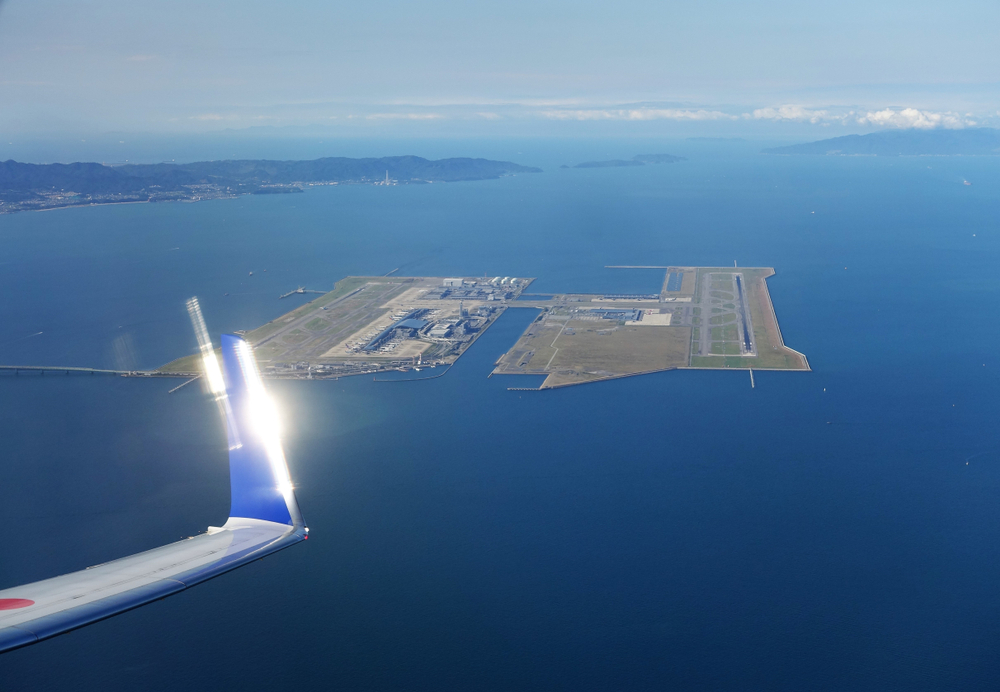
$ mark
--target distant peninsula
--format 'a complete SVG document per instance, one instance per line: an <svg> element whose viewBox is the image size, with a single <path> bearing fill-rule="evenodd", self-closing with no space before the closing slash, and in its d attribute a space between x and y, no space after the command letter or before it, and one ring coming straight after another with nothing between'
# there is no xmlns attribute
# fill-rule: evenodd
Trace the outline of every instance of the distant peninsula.
<svg viewBox="0 0 1000 692"><path fill-rule="evenodd" d="M31 164L12 161L0 162L0 213L97 204L172 201L192 201L252 194L299 193L305 186L343 184L408 184L486 180L523 173L536 173L542 170L509 162L467 158L430 160L414 156L357 159L334 157L303 161L236 160L174 164L170 163L110 166L98 163Z"/></svg>
<svg viewBox="0 0 1000 692"><path fill-rule="evenodd" d="M991 128L971 128L958 130L900 130L879 132L866 135L850 135L808 143L766 149L762 152L768 154L793 155L889 156L954 155L1000 155L1000 130Z"/></svg>
<svg viewBox="0 0 1000 692"><path fill-rule="evenodd" d="M634 167L649 164L672 163L687 160L683 157L666 154L644 154L635 156L630 160L615 160L595 161L585 162L575 165L574 168L597 168L620 167Z"/></svg>

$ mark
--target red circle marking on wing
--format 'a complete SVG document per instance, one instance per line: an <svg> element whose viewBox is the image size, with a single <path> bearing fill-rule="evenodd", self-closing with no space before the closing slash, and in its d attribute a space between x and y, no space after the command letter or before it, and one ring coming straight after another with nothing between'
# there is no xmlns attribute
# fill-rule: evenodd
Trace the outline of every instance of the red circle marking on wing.
<svg viewBox="0 0 1000 692"><path fill-rule="evenodd" d="M4 599L0 599L0 611L5 610L10 610L24 608L33 605L34 601L28 599L14 598L8 598Z"/></svg>

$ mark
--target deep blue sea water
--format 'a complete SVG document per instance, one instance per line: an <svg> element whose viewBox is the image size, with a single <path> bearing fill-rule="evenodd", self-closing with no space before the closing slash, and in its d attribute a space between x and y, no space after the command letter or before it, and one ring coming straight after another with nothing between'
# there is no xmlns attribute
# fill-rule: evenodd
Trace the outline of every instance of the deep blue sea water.
<svg viewBox="0 0 1000 692"><path fill-rule="evenodd" d="M656 291L661 273L603 269L608 264L763 265L778 271L768 282L786 343L808 355L813 373L759 373L753 390L746 372L671 372L539 393L506 391L527 381L486 375L535 313L510 309L443 378L420 382L275 382L270 385L284 412L287 453L312 540L165 600L0 658L0 690L758 690L996 690L1000 679L1000 438L996 426L1000 397L1000 162L992 158L784 158L761 156L748 144L669 143L655 148L689 156L684 164L630 169L560 170L558 164L654 151L631 143L465 144L466 152L544 166L546 173L492 181L421 186L320 188L304 194L182 204L115 206L0 216L0 363L151 367L194 350L183 301L197 294L213 333L253 327L293 307L276 296L299 285L322 290L349 274L493 275L538 276L533 291ZM175 382L84 376L0 376L0 589L81 568L191 535L228 515L228 471L223 427L211 403L193 386L168 395Z"/></svg>

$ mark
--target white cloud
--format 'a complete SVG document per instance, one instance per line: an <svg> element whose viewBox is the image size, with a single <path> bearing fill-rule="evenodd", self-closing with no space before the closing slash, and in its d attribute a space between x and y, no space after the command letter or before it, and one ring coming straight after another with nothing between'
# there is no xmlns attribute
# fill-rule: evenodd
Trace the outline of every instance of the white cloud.
<svg viewBox="0 0 1000 692"><path fill-rule="evenodd" d="M552 110L542 111L541 115L546 118L558 120L630 120L634 121L657 120L686 120L695 121L718 120L733 120L737 117L719 111L709 110L646 108L635 108L631 109L604 109Z"/></svg>
<svg viewBox="0 0 1000 692"><path fill-rule="evenodd" d="M665 102L598 103L551 105L530 107L453 105L434 108L413 104L341 104L323 101L318 108L312 105L278 108L270 103L266 109L249 107L181 116L182 120L201 122L205 127L241 124L296 124L304 122L368 122L370 126L392 127L408 123L432 123L440 120L477 122L490 129L509 123L529 121L570 122L604 122L611 126L621 123L636 123L632 127L654 126L655 122L700 123L709 128L713 123L731 123L742 120L747 128L752 123L786 126L842 127L856 129L931 128L958 128L992 123L996 121L991 112L934 111L876 105L825 104L805 105L786 103L757 108L706 104L680 104Z"/></svg>
<svg viewBox="0 0 1000 692"><path fill-rule="evenodd" d="M742 117L763 120L816 123L826 125L832 122L844 124L854 121L858 124L889 128L910 129L961 128L977 125L969 113L964 116L954 112L937 112L920 110L913 108L851 111L846 111L839 107L831 109L811 109L801 106L789 104L780 106L756 109L751 113L747 113Z"/></svg>
<svg viewBox="0 0 1000 692"><path fill-rule="evenodd" d="M376 113L364 117L370 120L432 120L445 118L443 115L435 113Z"/></svg>
<svg viewBox="0 0 1000 692"><path fill-rule="evenodd" d="M888 108L878 111L869 111L864 115L859 115L857 119L859 124L864 124L903 129L933 129L938 128L957 129L976 125L976 122L953 112L945 112L939 113L909 108L898 110Z"/></svg>
<svg viewBox="0 0 1000 692"><path fill-rule="evenodd" d="M745 118L773 120L817 123L830 119L841 119L836 116L832 116L825 110L811 110L799 105L782 105L782 106L757 109L750 114L744 114Z"/></svg>

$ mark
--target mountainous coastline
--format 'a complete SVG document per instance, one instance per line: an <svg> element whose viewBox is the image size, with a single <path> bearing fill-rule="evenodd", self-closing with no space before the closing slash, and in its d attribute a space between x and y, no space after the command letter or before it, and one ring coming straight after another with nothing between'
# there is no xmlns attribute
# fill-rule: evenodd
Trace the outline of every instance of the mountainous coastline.
<svg viewBox="0 0 1000 692"><path fill-rule="evenodd" d="M855 155L878 156L961 155L1000 155L1000 130L989 128L971 128L958 130L901 130L878 132L866 135L851 135L794 145L765 149L761 153L785 155Z"/></svg>
<svg viewBox="0 0 1000 692"><path fill-rule="evenodd" d="M110 166L97 163L31 164L12 161L0 162L0 213L94 204L210 199L250 194L301 192L304 185L333 184L386 184L408 184L484 180L522 173L542 172L538 169L508 162L468 158L430 160L415 156L356 159L333 157L302 161L238 160Z"/></svg>

